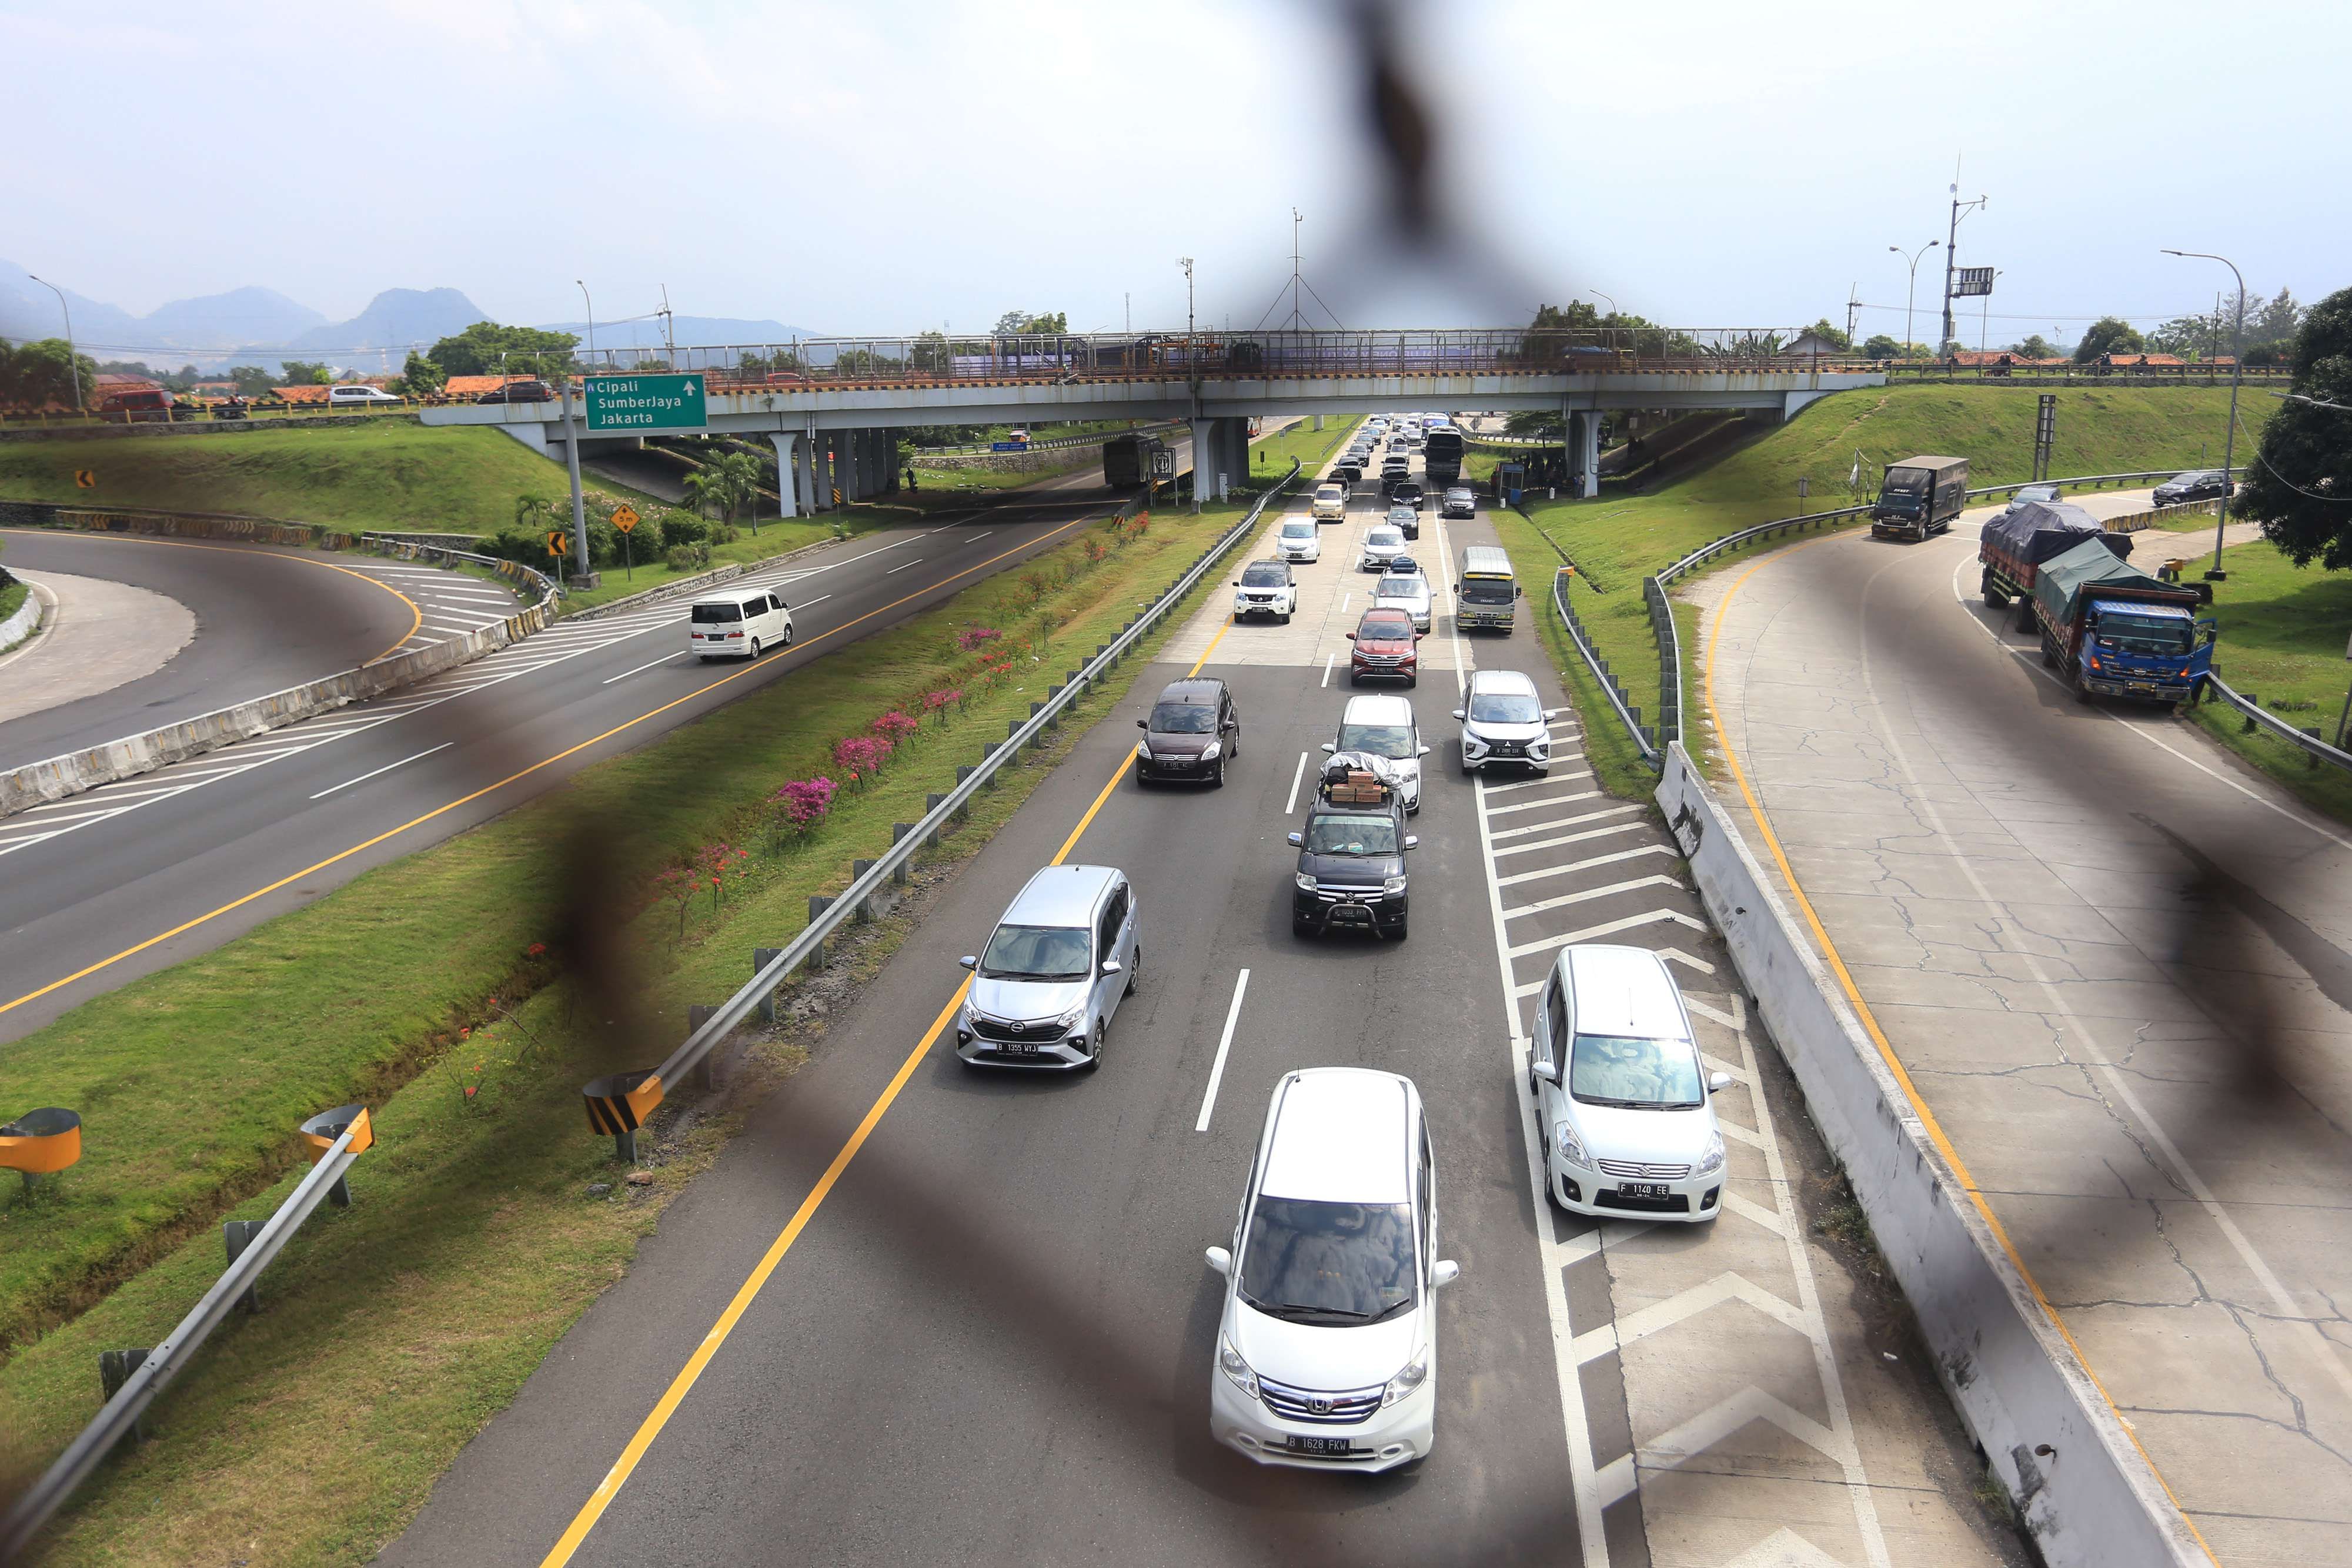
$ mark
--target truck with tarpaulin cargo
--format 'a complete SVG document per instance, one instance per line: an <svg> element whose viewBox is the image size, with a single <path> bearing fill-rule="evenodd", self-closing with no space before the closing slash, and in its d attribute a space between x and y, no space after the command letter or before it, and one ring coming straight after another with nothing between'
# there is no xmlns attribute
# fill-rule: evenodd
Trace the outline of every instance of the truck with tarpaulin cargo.
<svg viewBox="0 0 2352 1568"><path fill-rule="evenodd" d="M2028 632L2037 626L2032 596L2041 565L2091 539L2099 539L2119 558L2127 558L2133 549L2130 535L2108 533L2100 521L2077 505L2055 501L2019 501L1983 525L1979 541L1980 589L1987 608L2005 611L2012 601L2020 602L2015 630Z"/></svg>
<svg viewBox="0 0 2352 1568"><path fill-rule="evenodd" d="M2210 673L2215 622L2199 618L2197 611L2210 601L2210 584L2163 581L2117 558L2101 540L2085 541L2040 565L2032 597L2045 664L2061 671L2082 701L2103 695L2171 706L2189 701Z"/></svg>
<svg viewBox="0 0 2352 1568"><path fill-rule="evenodd" d="M1931 534L1947 531L1966 506L1969 463L1966 457L1921 455L1889 464L1884 471L1881 491L1870 512L1874 537L1927 539Z"/></svg>

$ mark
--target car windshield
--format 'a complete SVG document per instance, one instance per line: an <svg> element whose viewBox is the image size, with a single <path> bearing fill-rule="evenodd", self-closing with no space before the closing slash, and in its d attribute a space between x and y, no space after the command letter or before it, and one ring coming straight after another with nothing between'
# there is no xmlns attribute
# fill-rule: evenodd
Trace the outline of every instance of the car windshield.
<svg viewBox="0 0 2352 1568"><path fill-rule="evenodd" d="M1693 1109L1705 1102L1696 1051L1685 1040L1628 1038L1579 1033L1574 1037L1570 1071L1570 1093L1580 1103L1633 1109Z"/></svg>
<svg viewBox="0 0 2352 1568"><path fill-rule="evenodd" d="M1089 931L1086 928L1008 925L998 926L977 967L982 977L995 979L1063 981L1086 978L1089 972Z"/></svg>
<svg viewBox="0 0 2352 1568"><path fill-rule="evenodd" d="M1280 565L1261 563L1249 566L1244 570L1243 582L1245 587L1278 587L1286 585L1288 579L1287 570Z"/></svg>
<svg viewBox="0 0 2352 1568"><path fill-rule="evenodd" d="M1890 472L1885 477L1885 489L1889 493L1919 494L1927 487L1928 476L1926 470L1903 469Z"/></svg>
<svg viewBox="0 0 2352 1568"><path fill-rule="evenodd" d="M1460 583L1460 596L1465 601L1475 604L1499 604L1512 602L1514 596L1514 583L1508 579L1466 577Z"/></svg>
<svg viewBox="0 0 2352 1568"><path fill-rule="evenodd" d="M1418 600L1427 595L1427 586L1424 580L1411 574L1391 574L1383 577L1376 585L1376 597L1385 599Z"/></svg>
<svg viewBox="0 0 2352 1568"><path fill-rule="evenodd" d="M1162 702L1155 705L1150 719L1150 730L1155 734L1203 735L1214 732L1216 710L1211 706L1184 703Z"/></svg>
<svg viewBox="0 0 2352 1568"><path fill-rule="evenodd" d="M695 623L712 623L740 622L742 618L740 606L733 603L698 604L693 606L690 612L691 622Z"/></svg>
<svg viewBox="0 0 2352 1568"><path fill-rule="evenodd" d="M1337 485L1326 485L1319 487L1317 493L1317 499L1336 501L1342 497L1342 493Z"/></svg>
<svg viewBox="0 0 2352 1568"><path fill-rule="evenodd" d="M1303 849L1313 854L1344 856L1387 856L1401 852L1395 820L1387 815L1320 813L1310 818L1304 834Z"/></svg>
<svg viewBox="0 0 2352 1568"><path fill-rule="evenodd" d="M1343 723L1339 732L1338 744L1339 750L1362 752L1385 758L1399 759L1409 758L1416 755L1412 726L1355 723Z"/></svg>
<svg viewBox="0 0 2352 1568"><path fill-rule="evenodd" d="M1281 537L1287 538L1310 538L1316 537L1316 528L1312 523L1301 521L1284 523L1281 531Z"/></svg>
<svg viewBox="0 0 2352 1568"><path fill-rule="evenodd" d="M2114 651L2166 657L2186 654L2194 649L2194 629L2189 622L2176 618L2150 616L2109 610L2099 612L2095 633L2098 645Z"/></svg>
<svg viewBox="0 0 2352 1568"><path fill-rule="evenodd" d="M1396 507L1391 508L1390 516L1391 522L1400 525L1414 521L1416 516L1412 507Z"/></svg>
<svg viewBox="0 0 2352 1568"><path fill-rule="evenodd" d="M1387 612L1378 616L1367 615L1359 624L1357 639L1360 643L1370 642L1376 643L1412 639L1413 629L1410 621L1402 612Z"/></svg>
<svg viewBox="0 0 2352 1568"><path fill-rule="evenodd" d="M1371 529L1367 534L1366 540L1368 548L1400 548L1403 543L1402 533L1398 529L1384 527Z"/></svg>
<svg viewBox="0 0 2352 1568"><path fill-rule="evenodd" d="M1336 1326L1381 1322L1413 1308L1417 1283L1413 1222L1410 1206L1343 1203L1261 1196L1253 1209L1236 1287L1241 1299L1257 1311L1294 1322Z"/></svg>
<svg viewBox="0 0 2352 1568"><path fill-rule="evenodd" d="M1519 693L1474 693L1469 701L1469 717L1475 722L1505 724L1528 724L1540 722L1542 716L1539 704L1534 695Z"/></svg>

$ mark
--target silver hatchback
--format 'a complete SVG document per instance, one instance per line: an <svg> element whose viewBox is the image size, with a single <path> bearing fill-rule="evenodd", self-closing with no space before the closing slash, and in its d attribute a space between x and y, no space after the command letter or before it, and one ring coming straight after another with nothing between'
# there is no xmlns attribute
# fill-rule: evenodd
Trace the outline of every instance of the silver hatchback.
<svg viewBox="0 0 2352 1568"><path fill-rule="evenodd" d="M1118 1006L1138 987L1139 966L1139 918L1134 890L1123 873L1108 866L1047 866L1034 876L1003 914L982 953L960 960L974 975L956 1021L957 1054L971 1065L1066 1071L1098 1066Z"/></svg>

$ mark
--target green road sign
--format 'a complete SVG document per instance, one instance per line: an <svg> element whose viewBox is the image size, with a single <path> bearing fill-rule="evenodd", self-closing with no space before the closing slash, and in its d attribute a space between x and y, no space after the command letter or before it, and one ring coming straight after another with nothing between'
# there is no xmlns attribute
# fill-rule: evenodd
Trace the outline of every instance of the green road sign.
<svg viewBox="0 0 2352 1568"><path fill-rule="evenodd" d="M705 379L701 373L593 374L584 377L585 433L592 434L614 434L700 432L708 429Z"/></svg>

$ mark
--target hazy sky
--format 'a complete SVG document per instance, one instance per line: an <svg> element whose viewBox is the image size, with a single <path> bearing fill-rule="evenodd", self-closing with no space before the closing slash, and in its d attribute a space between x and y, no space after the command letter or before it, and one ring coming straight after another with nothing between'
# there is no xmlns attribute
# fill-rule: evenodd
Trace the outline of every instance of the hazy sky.
<svg viewBox="0 0 2352 1568"><path fill-rule="evenodd" d="M1305 212L1305 275L1349 326L1519 321L1541 300L1603 290L1622 307L1675 325L1785 325L1842 315L1858 282L1864 330L1902 330L1906 250L1943 235L1956 155L1963 197L1991 197L1961 228L1961 260L2000 267L1994 342L2108 311L2150 317L2210 306L2226 269L2158 256L2160 245L2230 253L2254 290L2315 297L2352 283L2352 5L1985 0L1928 6L1802 0L1591 5L1541 0L1405 4L1406 61L1432 106L1453 250L1432 258L1393 244L1395 204L1362 137L1362 89L1340 9L1308 0L733 5L66 5L0 3L10 155L0 162L0 255L88 296L143 312L168 299L259 283L342 319L383 287L457 287L501 320L577 319L583 277L603 319L651 310L664 284L679 313L767 318L843 332L984 327L1007 307L1067 310L1073 329L1137 325L1182 322L1181 254L1196 257L1201 318L1255 325L1287 280L1292 204ZM1918 286L1933 309L1941 253L1929 253Z"/></svg>

